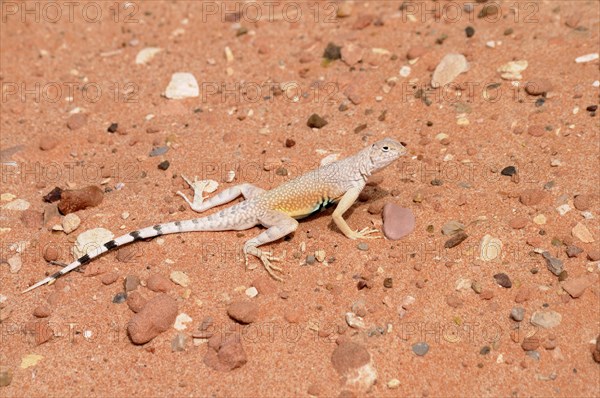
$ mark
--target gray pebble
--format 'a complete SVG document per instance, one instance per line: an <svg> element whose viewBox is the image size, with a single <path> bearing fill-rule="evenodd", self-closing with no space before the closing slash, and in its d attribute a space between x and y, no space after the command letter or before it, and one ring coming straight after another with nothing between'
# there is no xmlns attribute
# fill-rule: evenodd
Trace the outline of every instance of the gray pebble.
<svg viewBox="0 0 600 398"><path fill-rule="evenodd" d="M417 343L412 346L412 349L415 354L419 356L424 356L429 350L429 346L428 344L424 342L419 342L421 343Z"/></svg>
<svg viewBox="0 0 600 398"><path fill-rule="evenodd" d="M127 293L125 292L118 292L113 298L112 302L118 304L125 302L127 298Z"/></svg>
<svg viewBox="0 0 600 398"><path fill-rule="evenodd" d="M510 317L514 320L518 322L521 322L524 318L525 313L525 309L521 307L513 307L510 314Z"/></svg>
<svg viewBox="0 0 600 398"><path fill-rule="evenodd" d="M310 254L306 256L306 260L305 260L307 265L313 265L315 263L316 259L314 255L312 254Z"/></svg>
<svg viewBox="0 0 600 398"><path fill-rule="evenodd" d="M563 270L563 262L559 259L552 256L551 256L549 252L543 252L542 255L546 261L547 266L550 271L556 276L560 275Z"/></svg>
<svg viewBox="0 0 600 398"><path fill-rule="evenodd" d="M159 147L152 149L152 150L149 154L150 157L154 157L162 155L166 153L169 149L169 147L167 146L162 146L164 147Z"/></svg>
<svg viewBox="0 0 600 398"><path fill-rule="evenodd" d="M538 351L532 350L534 351L526 351L526 355L527 355L537 361L541 360L540 359L540 353Z"/></svg>
<svg viewBox="0 0 600 398"><path fill-rule="evenodd" d="M369 248L368 244L364 242L360 242L359 244L358 242L357 248L362 251L367 251Z"/></svg>

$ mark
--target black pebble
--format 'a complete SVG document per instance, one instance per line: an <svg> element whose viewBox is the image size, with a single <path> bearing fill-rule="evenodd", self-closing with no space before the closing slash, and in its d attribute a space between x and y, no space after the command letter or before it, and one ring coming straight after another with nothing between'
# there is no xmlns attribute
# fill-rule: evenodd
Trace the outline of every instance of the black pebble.
<svg viewBox="0 0 600 398"><path fill-rule="evenodd" d="M169 168L170 164L171 163L167 160L165 160L158 165L158 169L163 170L167 170Z"/></svg>
<svg viewBox="0 0 600 398"><path fill-rule="evenodd" d="M501 175L507 176L511 176L515 174L516 174L517 171L515 167L513 166L507 166L501 171Z"/></svg>
<svg viewBox="0 0 600 398"><path fill-rule="evenodd" d="M111 133L115 133L118 129L118 123L113 123L108 127L107 132Z"/></svg>
<svg viewBox="0 0 600 398"><path fill-rule="evenodd" d="M475 33L475 29L473 27L469 26L467 27L466 27L465 31L467 38L471 38Z"/></svg>
<svg viewBox="0 0 600 398"><path fill-rule="evenodd" d="M327 46L323 54L323 57L327 59L332 61L334 60L341 59L341 47L334 44L334 43L330 42Z"/></svg>

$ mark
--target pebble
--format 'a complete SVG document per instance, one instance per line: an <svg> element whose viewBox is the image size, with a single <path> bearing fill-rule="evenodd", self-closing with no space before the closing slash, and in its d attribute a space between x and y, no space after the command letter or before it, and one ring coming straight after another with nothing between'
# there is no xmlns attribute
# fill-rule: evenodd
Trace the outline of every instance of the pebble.
<svg viewBox="0 0 600 398"><path fill-rule="evenodd" d="M171 342L171 348L172 352L181 352L185 350L187 339L186 335L182 333L178 333L173 339Z"/></svg>
<svg viewBox="0 0 600 398"><path fill-rule="evenodd" d="M568 245L565 251L568 257L571 258L579 256L582 252L583 254L583 249L580 248L574 245Z"/></svg>
<svg viewBox="0 0 600 398"><path fill-rule="evenodd" d="M134 291L130 293L132 294L128 294L126 301L128 306L132 312L137 313L139 312L143 309L147 302L146 298L142 296L142 294L136 291Z"/></svg>
<svg viewBox="0 0 600 398"><path fill-rule="evenodd" d="M124 285L125 291L126 293L136 290L137 288L140 284L140 279L138 276L132 275L127 275L124 281Z"/></svg>
<svg viewBox="0 0 600 398"><path fill-rule="evenodd" d="M339 18L343 18L348 17L353 14L352 13L354 7L354 3L351 1L345 1L340 3L337 5L337 9L336 16Z"/></svg>
<svg viewBox="0 0 600 398"><path fill-rule="evenodd" d="M497 238L493 237L486 233L482 239L480 245L480 259L483 261L492 261L502 254L502 249L503 245L501 240Z"/></svg>
<svg viewBox="0 0 600 398"><path fill-rule="evenodd" d="M390 389L397 389L400 385L401 384L399 380L395 378L388 381L387 386Z"/></svg>
<svg viewBox="0 0 600 398"><path fill-rule="evenodd" d="M403 66L402 66L399 72L399 75L402 77L407 77L411 74L411 70L412 71L410 66L405 65Z"/></svg>
<svg viewBox="0 0 600 398"><path fill-rule="evenodd" d="M22 266L22 260L21 255L18 253L14 255L7 259L7 261L9 265L9 271L14 274L19 272L21 270Z"/></svg>
<svg viewBox="0 0 600 398"><path fill-rule="evenodd" d="M30 203L23 199L16 199L0 207L5 210L16 211L25 211L29 209L30 205Z"/></svg>
<svg viewBox="0 0 600 398"><path fill-rule="evenodd" d="M561 205L556 208L557 212L562 216L563 216L573 209L566 203L562 205Z"/></svg>
<svg viewBox="0 0 600 398"><path fill-rule="evenodd" d="M46 318L50 316L52 312L50 307L49 307L45 305L40 305L35 308L33 312L33 315L38 318Z"/></svg>
<svg viewBox="0 0 600 398"><path fill-rule="evenodd" d="M39 149L43 151L48 151L54 149L60 143L59 140L48 136L44 136L40 141L39 145Z"/></svg>
<svg viewBox="0 0 600 398"><path fill-rule="evenodd" d="M519 198L521 203L527 206L534 206L542 202L542 200L546 197L546 193L542 190L538 189L527 189L522 191Z"/></svg>
<svg viewBox="0 0 600 398"><path fill-rule="evenodd" d="M329 42L323 53L323 58L324 58L330 61L341 59L341 46L338 46L331 42Z"/></svg>
<svg viewBox="0 0 600 398"><path fill-rule="evenodd" d="M357 246L358 250L363 251L368 251L369 249L369 245L365 242L361 242L357 244Z"/></svg>
<svg viewBox="0 0 600 398"><path fill-rule="evenodd" d="M153 47L147 47L142 49L137 53L135 61L135 64L139 65L143 65L148 63L149 62L153 59L155 55L162 51L162 49L161 48Z"/></svg>
<svg viewBox="0 0 600 398"><path fill-rule="evenodd" d="M415 228L416 222L415 216L411 210L406 208L403 208L393 203L386 203L383 208L383 225L382 229L385 236L391 240L397 240L413 232Z"/></svg>
<svg viewBox="0 0 600 398"><path fill-rule="evenodd" d="M259 294L264 295L268 295L276 293L278 289L278 287L271 277L267 276L260 276L253 280L250 286L254 286L257 290Z"/></svg>
<svg viewBox="0 0 600 398"><path fill-rule="evenodd" d="M71 130L76 130L82 128L87 122L87 115L82 113L75 113L70 116L67 120L67 127Z"/></svg>
<svg viewBox="0 0 600 398"><path fill-rule="evenodd" d="M464 232L458 232L458 233L454 235L449 239L445 242L444 247L447 248L452 248L458 245L464 241L469 236Z"/></svg>
<svg viewBox="0 0 600 398"><path fill-rule="evenodd" d="M544 126L538 125L533 125L528 127L528 134L534 137L539 137L543 136L546 132Z"/></svg>
<svg viewBox="0 0 600 398"><path fill-rule="evenodd" d="M591 195L583 194L581 194L574 197L573 204L576 209L581 211L585 211L590 209L593 202Z"/></svg>
<svg viewBox="0 0 600 398"><path fill-rule="evenodd" d="M319 129L323 127L329 123L323 118L314 112L309 118L307 122L307 126L311 128L315 128Z"/></svg>
<svg viewBox="0 0 600 398"><path fill-rule="evenodd" d="M600 250L596 249L592 249L588 250L587 256L590 261L596 261L600 260Z"/></svg>
<svg viewBox="0 0 600 398"><path fill-rule="evenodd" d="M59 252L57 248L53 245L45 248L43 252L43 256L45 260L49 262L52 261L57 261L59 257Z"/></svg>
<svg viewBox="0 0 600 398"><path fill-rule="evenodd" d="M167 160L165 160L158 164L157 168L161 170L166 171L170 166L170 162Z"/></svg>
<svg viewBox="0 0 600 398"><path fill-rule="evenodd" d="M522 307L514 307L511 309L510 316L514 321L521 322L524 318L525 313L525 309Z"/></svg>
<svg viewBox="0 0 600 398"><path fill-rule="evenodd" d="M231 303L227 309L227 313L229 317L238 322L244 324L249 324L255 322L258 318L259 313L259 309L258 304L252 301L246 300L238 300Z"/></svg>
<svg viewBox="0 0 600 398"><path fill-rule="evenodd" d="M475 29L471 26L467 26L465 29L465 33L467 38L469 38L473 37L475 33Z"/></svg>
<svg viewBox="0 0 600 398"><path fill-rule="evenodd" d="M178 72L173 74L169 83L165 91L165 97L172 99L180 99L198 97L199 95L199 87L196 79L193 74L189 73Z"/></svg>
<svg viewBox="0 0 600 398"><path fill-rule="evenodd" d="M229 334L225 334L219 333L208 340L208 349L203 360L206 365L218 371L229 371L241 367L247 363L247 357L242 345L240 335L235 333Z"/></svg>
<svg viewBox="0 0 600 398"><path fill-rule="evenodd" d="M571 233L575 237L584 243L592 243L595 241L593 236L589 230L585 225L580 222L578 222L572 229Z"/></svg>
<svg viewBox="0 0 600 398"><path fill-rule="evenodd" d="M249 298L253 298L257 296L258 294L258 290L254 287L250 287L245 290L246 297L247 295Z"/></svg>
<svg viewBox="0 0 600 398"><path fill-rule="evenodd" d="M151 290L155 292L167 292L172 285L167 278L160 274L155 273L150 275L146 281L146 287Z"/></svg>
<svg viewBox="0 0 600 398"><path fill-rule="evenodd" d="M112 232L103 228L95 228L79 234L75 242L75 245L72 249L73 257L78 258L86 254L94 252L102 246L105 243L115 238Z"/></svg>
<svg viewBox="0 0 600 398"><path fill-rule="evenodd" d="M512 176L517 173L517 168L516 170L515 166L508 166L504 168L503 168L501 172L501 175L508 176Z"/></svg>
<svg viewBox="0 0 600 398"><path fill-rule="evenodd" d="M101 279L101 283L105 285L109 285L114 283L115 282L119 279L119 274L115 272L110 272L103 275L102 275Z"/></svg>
<svg viewBox="0 0 600 398"><path fill-rule="evenodd" d="M445 235L450 236L448 235L453 235L464 230L465 226L463 224L456 220L451 220L443 225L442 228L442 233Z"/></svg>
<svg viewBox="0 0 600 398"><path fill-rule="evenodd" d="M589 277L585 275L575 278L570 278L562 283L562 287L571 297L576 298L580 297L585 291L589 287L593 284Z"/></svg>
<svg viewBox="0 0 600 398"><path fill-rule="evenodd" d="M418 343L417 343L412 346L412 350L415 354L419 356L423 356L427 354L429 350L429 345L425 342L420 342Z"/></svg>
<svg viewBox="0 0 600 398"><path fill-rule="evenodd" d="M463 300L459 297L457 295L451 294L446 297L446 302L450 307L454 308L458 308L463 306Z"/></svg>
<svg viewBox="0 0 600 398"><path fill-rule="evenodd" d="M474 293L481 294L483 290L483 287L481 283L477 281L473 281L471 284L471 289L476 292Z"/></svg>
<svg viewBox="0 0 600 398"><path fill-rule="evenodd" d="M527 82L525 86L525 90L528 94L536 96L538 95L542 95L546 94L551 91L553 87L551 82L547 79L538 79L540 80L531 81Z"/></svg>
<svg viewBox="0 0 600 398"><path fill-rule="evenodd" d="M564 265L562 261L561 260L550 255L550 253L546 251L545 250L542 254L543 257L546 261L547 267L554 275L559 276L563 271Z"/></svg>
<svg viewBox="0 0 600 398"><path fill-rule="evenodd" d="M189 323L193 321L193 320L188 314L184 313L179 313L181 314L178 314L175 320L174 326L173 326L175 330L182 331L186 329L187 329L187 327L186 323Z"/></svg>
<svg viewBox="0 0 600 398"><path fill-rule="evenodd" d="M561 323L562 317L560 313L551 310L549 311L538 311L534 312L532 316L530 321L533 325L545 328L547 329L556 327Z"/></svg>
<svg viewBox="0 0 600 398"><path fill-rule="evenodd" d="M169 329L173 324L177 315L178 308L177 303L174 299L165 294L161 294L146 303L144 307L130 319L127 328L128 333L133 343L138 344L143 344L148 342L163 332Z"/></svg>
<svg viewBox="0 0 600 398"><path fill-rule="evenodd" d="M538 225L545 225L547 220L544 214L538 214L533 218L533 222Z"/></svg>
<svg viewBox="0 0 600 398"><path fill-rule="evenodd" d="M183 287L188 287L190 282L189 277L188 275L181 271L172 271L170 275L170 279L175 283Z"/></svg>
<svg viewBox="0 0 600 398"><path fill-rule="evenodd" d="M576 58L575 61L577 63L585 63L593 61L598 59L599 57L599 53L592 53L584 55L583 55Z"/></svg>
<svg viewBox="0 0 600 398"><path fill-rule="evenodd" d="M469 65L464 55L460 54L447 54L435 68L431 81L431 86L435 88L444 86L452 82L460 74L468 71Z"/></svg>
<svg viewBox="0 0 600 398"><path fill-rule="evenodd" d="M347 312L345 315L345 320L348 325L352 328L357 329L364 329L366 326L362 318L356 314L352 312Z"/></svg>
<svg viewBox="0 0 600 398"><path fill-rule="evenodd" d="M5 387L11 384L12 378L13 376L12 369L7 366L2 365L4 366L0 366L0 387Z"/></svg>
<svg viewBox="0 0 600 398"><path fill-rule="evenodd" d="M505 288L510 288L512 287L512 283L508 275L504 273L499 273L494 275L494 278L497 284Z"/></svg>
<svg viewBox="0 0 600 398"><path fill-rule="evenodd" d="M528 62L525 60L520 60L518 61L511 61L507 63L500 66L497 70L500 74L502 79L507 80L521 80L522 78L521 72L528 68Z"/></svg>
<svg viewBox="0 0 600 398"><path fill-rule="evenodd" d="M58 208L61 213L65 215L71 213L91 207L98 206L103 200L103 192L98 186L89 186L76 190L68 190L62 191L58 205Z"/></svg>
<svg viewBox="0 0 600 398"><path fill-rule="evenodd" d="M364 393L371 388L377 379L377 372L372 363L370 354L363 345L350 341L342 341L334 350L331 357L332 366L340 376L344 378L355 387Z"/></svg>
<svg viewBox="0 0 600 398"><path fill-rule="evenodd" d="M524 228L527 224L529 220L525 217L521 216L518 216L510 220L509 225L511 228L516 229L520 229Z"/></svg>
<svg viewBox="0 0 600 398"><path fill-rule="evenodd" d="M149 154L149 157L154 157L162 155L168 152L169 148L168 146L160 146L162 147L157 147L153 148Z"/></svg>
<svg viewBox="0 0 600 398"><path fill-rule="evenodd" d="M352 66L360 62L363 58L364 50L356 44L350 43L351 44L344 45L341 50L341 58L348 66Z"/></svg>
<svg viewBox="0 0 600 398"><path fill-rule="evenodd" d="M63 219L61 224L64 232L68 234L72 232L77 229L81 222L80 218L75 214L71 213L66 215Z"/></svg>
<svg viewBox="0 0 600 398"><path fill-rule="evenodd" d="M529 300L529 299L531 295L531 291L529 288L522 286L524 287L519 288L515 297L515 302L519 304Z"/></svg>
<svg viewBox="0 0 600 398"><path fill-rule="evenodd" d="M373 15L368 14L364 14L358 16L352 27L353 30L361 30L367 27L372 23L375 18Z"/></svg>
<svg viewBox="0 0 600 398"><path fill-rule="evenodd" d="M540 341L539 338L533 336L531 337L526 337L523 341L521 345L521 346L524 351L533 351L537 349L540 345Z"/></svg>
<svg viewBox="0 0 600 398"><path fill-rule="evenodd" d="M127 299L127 293L125 292L119 292L113 297L112 302L116 304L120 304L126 301Z"/></svg>

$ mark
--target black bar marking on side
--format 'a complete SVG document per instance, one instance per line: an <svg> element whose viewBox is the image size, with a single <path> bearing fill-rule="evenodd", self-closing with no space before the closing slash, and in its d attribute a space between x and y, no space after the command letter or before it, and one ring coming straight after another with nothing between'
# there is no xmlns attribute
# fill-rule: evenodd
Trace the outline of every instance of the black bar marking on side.
<svg viewBox="0 0 600 398"><path fill-rule="evenodd" d="M88 263L91 259L89 255L87 254L85 254L85 255L79 258L78 261L82 265Z"/></svg>
<svg viewBox="0 0 600 398"><path fill-rule="evenodd" d="M139 231L134 231L129 234L129 235L134 238L134 242L135 241L141 240L140 233Z"/></svg>
<svg viewBox="0 0 600 398"><path fill-rule="evenodd" d="M157 231L157 235L161 235L162 234L161 227L160 225L156 225L152 227L154 228L153 229Z"/></svg>

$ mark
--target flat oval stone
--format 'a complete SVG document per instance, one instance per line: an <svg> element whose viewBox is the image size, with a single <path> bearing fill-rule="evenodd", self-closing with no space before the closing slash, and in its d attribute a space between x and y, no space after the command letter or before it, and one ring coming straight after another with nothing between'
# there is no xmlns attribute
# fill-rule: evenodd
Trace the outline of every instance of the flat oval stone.
<svg viewBox="0 0 600 398"><path fill-rule="evenodd" d="M400 207L392 203L387 203L383 209L383 232L386 237L391 240L398 240L414 231L416 222L415 216L410 209Z"/></svg>

